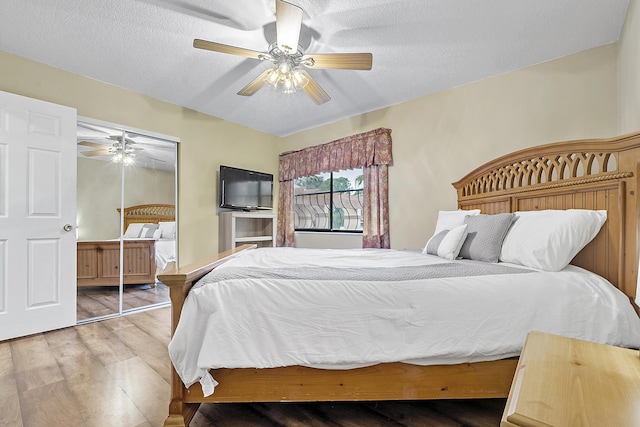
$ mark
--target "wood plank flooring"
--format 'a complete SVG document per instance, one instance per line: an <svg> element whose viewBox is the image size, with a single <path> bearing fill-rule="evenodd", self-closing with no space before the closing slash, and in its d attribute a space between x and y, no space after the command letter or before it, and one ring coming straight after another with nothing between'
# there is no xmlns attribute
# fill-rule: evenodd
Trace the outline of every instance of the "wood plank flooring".
<svg viewBox="0 0 640 427"><path fill-rule="evenodd" d="M168 413L170 364L166 349L169 341L170 308L162 308L8 341L0 342L0 426L20 427L95 426L161 426ZM484 400L395 402L288 404L203 404L191 423L195 427L214 426L237 427L293 427L306 426L329 427L375 427L448 426L498 427L505 399Z"/></svg>
<svg viewBox="0 0 640 427"><path fill-rule="evenodd" d="M101 316L118 313L119 308L118 287L79 287L77 293L77 318L79 321ZM158 282L154 288L149 285L125 285L123 295L123 310L125 311L159 303L168 303L170 300L168 287L162 283Z"/></svg>

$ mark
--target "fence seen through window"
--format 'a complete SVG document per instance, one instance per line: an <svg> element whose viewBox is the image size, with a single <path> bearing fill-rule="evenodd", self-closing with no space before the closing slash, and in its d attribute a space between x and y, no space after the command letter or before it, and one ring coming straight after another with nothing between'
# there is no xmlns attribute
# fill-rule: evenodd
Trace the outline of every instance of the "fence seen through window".
<svg viewBox="0 0 640 427"><path fill-rule="evenodd" d="M363 169L353 169L330 173L325 173L298 178L294 183L294 203L295 229L310 231L339 231L362 232L363 226L362 210L363 204Z"/></svg>

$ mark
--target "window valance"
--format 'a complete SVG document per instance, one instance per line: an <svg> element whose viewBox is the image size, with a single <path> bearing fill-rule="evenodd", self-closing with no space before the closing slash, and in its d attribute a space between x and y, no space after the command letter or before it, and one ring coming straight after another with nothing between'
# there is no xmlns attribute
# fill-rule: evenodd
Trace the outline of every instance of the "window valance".
<svg viewBox="0 0 640 427"><path fill-rule="evenodd" d="M280 154L279 182L289 181L300 177L313 175L325 172L335 172L341 170L369 167L375 165L389 165L392 161L391 129L379 128L374 130L346 137L327 143Z"/></svg>
<svg viewBox="0 0 640 427"><path fill-rule="evenodd" d="M364 180L363 223L363 248L390 248L388 204L388 167L392 162L391 129L379 128L374 130L346 137L327 143L295 151L287 152L280 155L279 183L280 187L278 209L278 246L295 246L294 207L294 180L301 177L349 169L362 168Z"/></svg>

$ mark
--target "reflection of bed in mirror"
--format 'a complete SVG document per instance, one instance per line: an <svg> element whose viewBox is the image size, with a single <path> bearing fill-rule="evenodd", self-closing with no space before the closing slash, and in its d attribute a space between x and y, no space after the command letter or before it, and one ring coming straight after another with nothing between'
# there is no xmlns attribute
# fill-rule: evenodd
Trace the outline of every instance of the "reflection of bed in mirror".
<svg viewBox="0 0 640 427"><path fill-rule="evenodd" d="M146 204L128 207L124 209L124 246L123 261L124 265L123 280L125 285L134 284L155 284L157 272L164 270L168 264L175 262L175 206L167 204ZM77 241L77 286L118 286L120 279L120 256L119 252L120 242L116 240Z"/></svg>

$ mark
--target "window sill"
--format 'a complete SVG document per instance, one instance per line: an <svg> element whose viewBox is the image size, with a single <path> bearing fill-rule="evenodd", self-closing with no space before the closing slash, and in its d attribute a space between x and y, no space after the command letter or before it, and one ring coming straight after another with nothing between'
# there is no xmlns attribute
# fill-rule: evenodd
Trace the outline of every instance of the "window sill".
<svg viewBox="0 0 640 427"><path fill-rule="evenodd" d="M316 235L318 234L323 235L343 235L350 236L359 235L361 236L363 234L362 231L313 231L306 230L302 231L295 231L296 234L307 234Z"/></svg>

